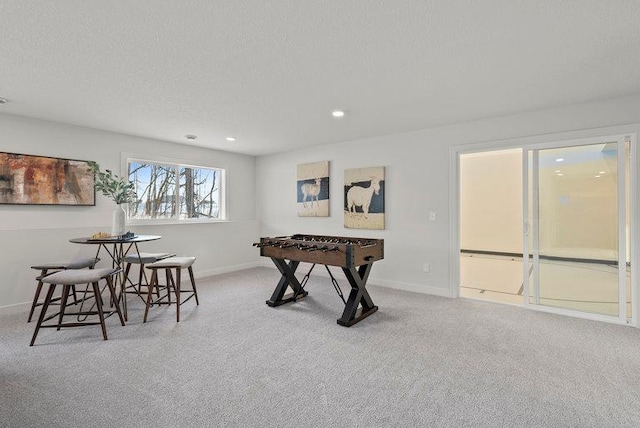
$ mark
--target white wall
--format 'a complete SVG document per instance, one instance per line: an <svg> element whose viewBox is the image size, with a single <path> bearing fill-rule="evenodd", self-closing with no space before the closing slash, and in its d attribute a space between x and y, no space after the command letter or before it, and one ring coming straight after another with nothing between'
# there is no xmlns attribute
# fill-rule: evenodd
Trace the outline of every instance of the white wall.
<svg viewBox="0 0 640 428"><path fill-rule="evenodd" d="M522 253L522 227L523 223L522 202L522 150L515 149L465 154L460 156L459 170L460 206L460 245L461 249L515 253Z"/></svg>
<svg viewBox="0 0 640 428"><path fill-rule="evenodd" d="M144 246L144 251L167 250L199 256L194 268L199 276L252 266L260 259L251 244L257 237L301 233L315 233L385 238L385 260L374 265L370 281L376 284L443 295L454 295L449 263L453 248L450 242L450 150L452 146L491 142L492 148L507 147L515 141L528 141L533 136L562 133L560 137L575 138L599 134L594 128L640 123L640 95L623 98L459 124L426 130L329 145L256 158L8 115L0 115L1 151L95 160L104 168L119 170L121 152L155 155L192 161L198 165L204 161L228 168L229 222L211 224L132 227L136 232L162 235L163 239ZM79 254L90 254L92 248L69 243L68 239L110 228L113 203L98 194L96 207L28 206L0 205L0 308L30 302L34 288L34 272L28 267L39 262L70 258ZM344 229L342 207L343 169L386 165L386 230L378 231ZM297 218L295 181L297 163L330 160L331 190L331 216L327 218ZM423 262L431 262L432 270L429 274L422 271ZM429 211L437 213L436 222L429 221ZM555 141L559 136L554 134L548 138ZM512 139L502 144L499 140Z"/></svg>
<svg viewBox="0 0 640 428"><path fill-rule="evenodd" d="M314 233L385 238L385 259L374 264L370 281L375 284L448 296L456 295L455 275L450 272L450 258L456 251L450 240L450 148L454 146L490 142L493 148L510 147L517 141L543 140L548 137L530 138L551 133L549 141L590 136L599 133L595 128L636 123L640 122L640 95L622 98L458 124L415 132L391 135L259 157L257 161L257 180L258 214L261 236L285 235L295 233ZM343 228L342 189L344 169L379 165L386 166L386 231L355 230ZM330 218L297 218L295 181L297 164L323 160L330 160L331 199ZM433 264L430 274L422 271L424 261ZM429 211L436 212L436 221L429 221Z"/></svg>
<svg viewBox="0 0 640 428"><path fill-rule="evenodd" d="M197 165L219 166L227 169L228 221L220 223L135 226L127 227L136 233L161 235L163 239L141 245L141 251L169 251L198 257L193 269L198 277L253 266L258 259L250 244L260 235L255 215L255 157L193 147L154 140L25 118L0 114L0 151L96 161L104 168L120 171L121 153L147 154L185 161ZM87 236L98 231L109 231L114 202L98 193L96 207L37 206L0 205L0 308L13 307L24 311L23 303L31 301L35 287L35 273L29 266L42 262L66 260L78 255L92 255L97 247L69 243L70 238Z"/></svg>

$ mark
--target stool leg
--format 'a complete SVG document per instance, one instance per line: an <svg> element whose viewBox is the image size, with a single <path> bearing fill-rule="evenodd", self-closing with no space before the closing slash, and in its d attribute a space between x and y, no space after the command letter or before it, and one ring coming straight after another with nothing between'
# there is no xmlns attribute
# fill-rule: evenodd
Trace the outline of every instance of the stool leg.
<svg viewBox="0 0 640 428"><path fill-rule="evenodd" d="M33 346L35 342L38 333L44 319L51 300L53 294L55 290L56 284L50 284L47 294L43 303L43 306L36 325L35 330L30 343L30 346Z"/></svg>
<svg viewBox="0 0 640 428"><path fill-rule="evenodd" d="M188 269L189 274L196 302L197 305L199 305L198 295L197 292L196 287L192 266L189 266Z"/></svg>
<svg viewBox="0 0 640 428"><path fill-rule="evenodd" d="M62 298L61 296L60 306L60 310L58 320L58 324L56 330L58 331L60 330L64 315L69 294L70 286L71 285L63 285Z"/></svg>
<svg viewBox="0 0 640 428"><path fill-rule="evenodd" d="M120 297L115 293L115 288L111 276L107 278L107 285L112 284L109 287L111 293L111 287L114 290L112 294L112 301L115 305L118 310L119 308L119 301L121 295L122 301L122 307L121 311L124 315L124 319L128 321L127 291L127 282L128 278L126 274L124 274L124 277L121 276Z"/></svg>
<svg viewBox="0 0 640 428"><path fill-rule="evenodd" d="M115 288L113 282L113 277L109 275L106 279L109 290L111 295L114 300L116 299L116 293ZM123 326L125 326L125 318L123 318L123 314L119 307L119 306L116 301L115 307L120 319L122 327ZM125 314L126 316L126 311Z"/></svg>
<svg viewBox="0 0 640 428"><path fill-rule="evenodd" d="M43 284L41 280L38 280L38 282L36 290L33 301L28 318L28 322L31 322L33 314L35 309L38 305L37 303ZM48 269L42 269L41 271L40 278L41 278L46 275Z"/></svg>
<svg viewBox="0 0 640 428"><path fill-rule="evenodd" d="M151 279L148 287L146 304L143 319L143 323L146 323L149 309L151 302L153 291L154 286L157 286L157 269L153 269Z"/></svg>
<svg viewBox="0 0 640 428"><path fill-rule="evenodd" d="M160 299L160 289L159 284L156 288L156 295L157 299Z"/></svg>
<svg viewBox="0 0 640 428"><path fill-rule="evenodd" d="M131 266L131 263L127 263L125 267L124 276L125 280L124 282L126 287L127 282L130 282L129 278L129 274Z"/></svg>
<svg viewBox="0 0 640 428"><path fill-rule="evenodd" d="M71 285L71 290L74 302L74 304L75 306L78 302L77 296L76 289L75 285Z"/></svg>
<svg viewBox="0 0 640 428"><path fill-rule="evenodd" d="M93 283L92 282L94 294L96 295L96 307L97 309L104 340L107 340L107 335L102 305L102 301L99 297L100 293L100 289L97 281Z"/></svg>
<svg viewBox="0 0 640 428"><path fill-rule="evenodd" d="M168 303L170 306L171 302L171 286L169 286L173 283L171 269L169 268L165 268L165 274L167 286L167 295ZM175 290L175 286L174 284L174 288Z"/></svg>
<svg viewBox="0 0 640 428"><path fill-rule="evenodd" d="M136 290L139 297L141 294L141 288L143 283L144 265L145 264L140 264L139 271L138 280L138 284Z"/></svg>
<svg viewBox="0 0 640 428"><path fill-rule="evenodd" d="M180 320L180 313L181 299L180 295L181 281L181 268L177 267L179 268L176 268L176 278L174 286L176 296L177 314L176 312L177 322L181 321Z"/></svg>

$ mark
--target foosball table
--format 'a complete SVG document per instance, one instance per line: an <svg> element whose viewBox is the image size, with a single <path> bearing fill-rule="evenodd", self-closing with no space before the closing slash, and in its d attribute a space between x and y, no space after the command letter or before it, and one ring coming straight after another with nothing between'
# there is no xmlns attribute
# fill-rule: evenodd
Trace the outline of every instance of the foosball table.
<svg viewBox="0 0 640 428"><path fill-rule="evenodd" d="M342 316L336 322L341 325L349 327L372 314L378 310L366 289L366 285L373 263L384 258L384 240L379 239L297 234L289 236L260 238L260 242L252 244L259 248L261 256L270 257L280 272L281 277L270 299L265 302L268 306L275 307L304 298L308 293L304 288L314 267L318 264L324 265L338 294L345 305ZM351 287L347 300L328 266L341 267ZM294 274L301 262L312 263L310 270L300 282ZM292 292L285 294L290 287Z"/></svg>

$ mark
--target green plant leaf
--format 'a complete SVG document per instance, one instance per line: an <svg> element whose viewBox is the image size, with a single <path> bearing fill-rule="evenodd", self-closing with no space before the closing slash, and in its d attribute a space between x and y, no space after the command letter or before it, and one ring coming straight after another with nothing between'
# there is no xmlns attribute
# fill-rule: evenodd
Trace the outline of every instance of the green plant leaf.
<svg viewBox="0 0 640 428"><path fill-rule="evenodd" d="M100 171L99 164L93 161L88 162L91 172L95 173L95 190L100 192L105 196L110 198L118 204L134 202L137 197L135 190L135 184L129 181L123 177L113 174L111 170Z"/></svg>

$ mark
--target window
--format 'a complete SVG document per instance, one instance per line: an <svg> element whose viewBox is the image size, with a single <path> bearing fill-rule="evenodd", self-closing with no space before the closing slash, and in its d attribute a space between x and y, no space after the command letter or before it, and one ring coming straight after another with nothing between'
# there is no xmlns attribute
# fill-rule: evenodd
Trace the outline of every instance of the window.
<svg viewBox="0 0 640 428"><path fill-rule="evenodd" d="M128 218L143 220L155 219L160 220L218 220L226 218L223 207L223 188L224 170L215 168L188 166L177 164L158 163L142 160L129 159L127 163L129 181L134 182L137 195L136 202L129 204Z"/></svg>

